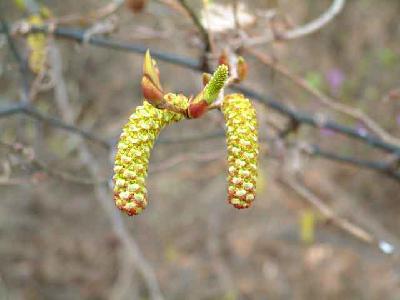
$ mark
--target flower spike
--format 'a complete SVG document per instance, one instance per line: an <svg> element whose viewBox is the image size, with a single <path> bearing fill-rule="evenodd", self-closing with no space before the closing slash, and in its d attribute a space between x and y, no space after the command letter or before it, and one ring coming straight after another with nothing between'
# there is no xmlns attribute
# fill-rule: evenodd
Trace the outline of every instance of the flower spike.
<svg viewBox="0 0 400 300"><path fill-rule="evenodd" d="M228 67L225 65L220 65L211 77L207 75L203 74L203 83L207 82L202 92L195 97L190 103L188 110L188 116L191 118L198 118L205 114L209 107L218 97L221 91L224 87L228 79L229 73Z"/></svg>
<svg viewBox="0 0 400 300"><path fill-rule="evenodd" d="M259 149L256 113L252 103L241 94L233 94L225 97L222 104L222 112L224 116L227 128L226 133L227 137L228 159L228 202L238 209L250 207L255 198L257 174L257 165Z"/></svg>
<svg viewBox="0 0 400 300"><path fill-rule="evenodd" d="M184 115L166 110L157 109L145 100L143 105L136 108L136 110L130 117L128 122L123 128L117 148L118 148L115 159L114 174L114 199L117 207L129 215L138 215L147 205L147 191L145 186L145 182L147 175L150 153L156 139L162 129L166 126L174 122L178 122L184 118ZM188 99L181 95L167 94L165 97L174 105L182 109L186 109L188 105Z"/></svg>
<svg viewBox="0 0 400 300"><path fill-rule="evenodd" d="M220 92L224 87L225 84L228 79L229 73L228 67L225 65L219 65L218 67L209 81L203 90L203 98L207 103L209 105L213 103L217 98Z"/></svg>
<svg viewBox="0 0 400 300"><path fill-rule="evenodd" d="M48 39L46 35L42 33L36 33L28 35L27 39L27 43L29 50L28 64L31 71L35 74L39 74L45 71L47 67L48 61ZM51 12L46 6L41 6L38 13L29 16L27 21L30 25L34 25L39 26L43 25L46 20L52 16Z"/></svg>

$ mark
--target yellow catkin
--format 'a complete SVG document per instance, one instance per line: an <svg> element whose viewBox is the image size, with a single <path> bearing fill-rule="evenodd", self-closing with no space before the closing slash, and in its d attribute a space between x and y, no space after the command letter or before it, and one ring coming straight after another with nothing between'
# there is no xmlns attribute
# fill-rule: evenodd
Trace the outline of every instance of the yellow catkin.
<svg viewBox="0 0 400 300"><path fill-rule="evenodd" d="M123 128L117 148L114 170L114 199L117 207L129 215L138 215L147 205L147 191L145 186L145 182L147 175L150 153L156 139L162 128L169 124L182 120L184 117L180 114L165 110L157 109L145 100L143 105L136 108L136 110L130 117L128 122ZM179 108L186 109L188 105L188 101L186 97L180 95L166 94L165 99Z"/></svg>
<svg viewBox="0 0 400 300"><path fill-rule="evenodd" d="M255 109L250 101L240 94L233 94L225 97L222 104L222 110L226 124L226 128L228 155L228 201L235 207L241 209L250 207L255 198L257 175L257 166L259 149L258 136L258 128Z"/></svg>
<svg viewBox="0 0 400 300"><path fill-rule="evenodd" d="M29 52L28 63L30 68L33 73L38 74L42 72L46 68L47 54L47 38L45 34L41 33L36 33L28 35L27 40L27 44L29 48L30 54ZM34 25L43 25L43 19L41 15L31 15L28 20L29 24Z"/></svg>

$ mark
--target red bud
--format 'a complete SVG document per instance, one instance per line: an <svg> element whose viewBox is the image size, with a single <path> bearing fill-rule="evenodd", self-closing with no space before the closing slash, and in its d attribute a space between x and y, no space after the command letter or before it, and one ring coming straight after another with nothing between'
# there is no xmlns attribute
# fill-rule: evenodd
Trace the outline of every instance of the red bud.
<svg viewBox="0 0 400 300"><path fill-rule="evenodd" d="M230 68L230 64L228 55L226 51L227 50L223 50L220 56L219 55L218 64L221 65L225 65L229 67L227 68Z"/></svg>
<svg viewBox="0 0 400 300"><path fill-rule="evenodd" d="M144 98L153 105L156 106L162 102L164 96L163 92L159 90L147 76L143 76L142 79L141 85Z"/></svg>
<svg viewBox="0 0 400 300"><path fill-rule="evenodd" d="M129 9L134 13L138 13L142 11L147 3L147 0L126 0L126 4Z"/></svg>
<svg viewBox="0 0 400 300"><path fill-rule="evenodd" d="M188 116L191 118L198 118L205 114L206 113L208 109L208 105L206 101L204 100L202 100L198 102L193 102L189 104L188 111Z"/></svg>

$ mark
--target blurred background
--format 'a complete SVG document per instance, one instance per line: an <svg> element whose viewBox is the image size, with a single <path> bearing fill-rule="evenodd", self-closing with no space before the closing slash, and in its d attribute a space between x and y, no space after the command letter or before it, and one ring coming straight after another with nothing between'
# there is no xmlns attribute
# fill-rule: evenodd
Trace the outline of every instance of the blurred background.
<svg viewBox="0 0 400 300"><path fill-rule="evenodd" d="M311 113L322 123L328 118L356 130L361 135L376 134L361 121L325 104L325 100L363 111L387 132L386 140L395 146L400 135L400 2L396 0L333 1L344 5L331 21L312 34L290 39L281 38L285 33L319 17L331 8L332 0L201 1L76 1L25 1L0 0L0 15L9 26L0 36L0 299L394 299L400 298L400 262L397 255L400 245L400 180L372 170L312 155L308 149L315 144L336 154L391 164L391 168L398 168L399 157L373 148L366 143L330 130L301 125L282 134L290 120L254 99L259 119L262 151L256 202L249 210L236 210L226 202L226 161L223 118L219 111L212 111L199 120L186 120L163 131L152 153L148 178L149 206L140 216L128 217L115 208L112 198L111 183L114 149L121 129L136 106L142 103L140 83L144 55L93 46L90 37L99 36L199 60L206 57L212 70L223 49L238 50L248 63L249 75L243 84L263 95L297 110ZM41 22L59 20L58 28L73 28L85 33L86 43L42 35L34 41L19 33L21 22L31 20L37 7L41 7ZM193 95L202 89L201 73L158 60L164 90ZM194 12L211 39L212 52L204 57L204 41L187 10ZM33 108L36 114L9 110L23 103ZM39 67L32 70L32 53L36 53ZM264 64L257 58L253 51L264 56Z"/></svg>

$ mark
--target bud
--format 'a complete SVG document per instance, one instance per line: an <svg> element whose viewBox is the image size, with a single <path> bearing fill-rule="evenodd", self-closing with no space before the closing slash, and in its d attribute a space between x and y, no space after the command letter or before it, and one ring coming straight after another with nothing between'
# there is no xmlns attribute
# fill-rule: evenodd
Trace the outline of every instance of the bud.
<svg viewBox="0 0 400 300"><path fill-rule="evenodd" d="M114 174L114 199L117 207L129 215L138 215L147 205L147 191L145 186L145 182L147 175L150 153L156 139L162 129L169 124L179 121L183 119L183 115L169 111L156 108L145 100L143 105L136 108L136 110L130 117L128 122L123 128L118 145L117 146L118 150L115 157ZM188 101L185 96L168 94L169 101L174 105L182 109L187 109Z"/></svg>
<svg viewBox="0 0 400 300"><path fill-rule="evenodd" d="M222 112L224 116L227 128L228 168L229 172L228 177L228 202L238 209L250 207L255 198L257 175L257 166L259 149L257 121L255 109L250 101L240 94L233 94L225 97L222 106Z"/></svg>
<svg viewBox="0 0 400 300"><path fill-rule="evenodd" d="M147 4L147 0L127 0L125 1L128 8L134 13L138 13L142 11L146 5Z"/></svg>
<svg viewBox="0 0 400 300"><path fill-rule="evenodd" d="M147 76L143 76L141 84L143 97L156 107L159 107L163 101L164 96L163 92L159 90Z"/></svg>
<svg viewBox="0 0 400 300"><path fill-rule="evenodd" d="M212 77L212 75L208 73L203 73L202 75L203 87L204 87L208 84Z"/></svg>
<svg viewBox="0 0 400 300"><path fill-rule="evenodd" d="M203 73L203 82L207 81L207 82L202 92L198 94L195 98L191 100L189 106L188 110L188 114L189 118L198 118L205 114L208 110L208 107L218 98L219 94L224 87L229 75L228 69L226 65L220 65L211 77L209 74Z"/></svg>
<svg viewBox="0 0 400 300"><path fill-rule="evenodd" d="M238 81L240 82L246 79L248 75L248 65L244 58L241 56L239 56L238 59L237 67L237 71Z"/></svg>
<svg viewBox="0 0 400 300"><path fill-rule="evenodd" d="M151 51L147 50L145 55L143 67L142 87L142 91L144 96L146 100L152 104L157 107L162 103L164 94L160 81L159 71L157 67L156 61L151 58L150 52Z"/></svg>
<svg viewBox="0 0 400 300"><path fill-rule="evenodd" d="M199 118L205 114L208 110L209 105L208 104L205 100L202 100L198 101L194 101L191 103L190 104L188 108L188 116L193 119L195 118Z"/></svg>
<svg viewBox="0 0 400 300"><path fill-rule="evenodd" d="M228 55L226 50L224 49L218 59L218 65L225 65L229 67L227 68L230 68L230 64Z"/></svg>

